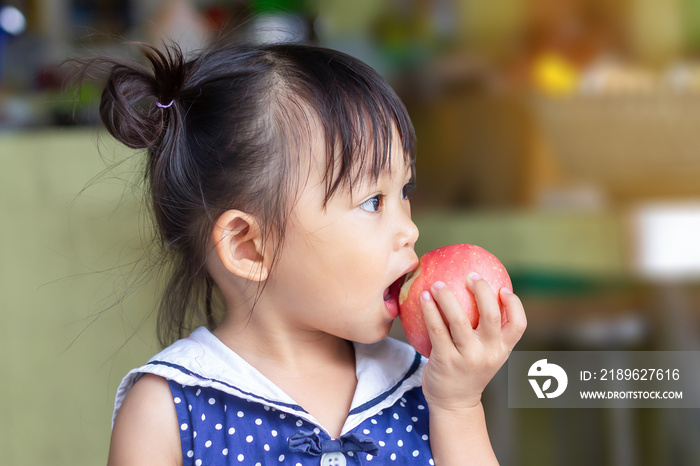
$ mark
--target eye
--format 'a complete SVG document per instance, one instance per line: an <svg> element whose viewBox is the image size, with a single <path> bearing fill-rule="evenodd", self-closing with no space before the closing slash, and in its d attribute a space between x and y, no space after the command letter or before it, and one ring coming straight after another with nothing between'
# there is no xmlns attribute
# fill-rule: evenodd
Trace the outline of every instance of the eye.
<svg viewBox="0 0 700 466"><path fill-rule="evenodd" d="M408 182L403 188L401 193L402 199L403 199L407 200L412 198L414 192L416 187L415 183L411 182Z"/></svg>
<svg viewBox="0 0 700 466"><path fill-rule="evenodd" d="M360 207L362 209L369 212L375 212L379 211L383 204L383 194L378 194L373 197L368 199L361 204Z"/></svg>

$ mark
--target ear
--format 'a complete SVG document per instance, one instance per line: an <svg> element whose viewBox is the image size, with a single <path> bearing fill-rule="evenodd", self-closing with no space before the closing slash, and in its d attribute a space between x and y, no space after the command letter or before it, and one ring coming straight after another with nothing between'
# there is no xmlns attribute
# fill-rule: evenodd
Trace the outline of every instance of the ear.
<svg viewBox="0 0 700 466"><path fill-rule="evenodd" d="M263 240L257 219L253 215L237 210L228 210L218 217L213 229L213 239L219 257L225 268L235 275L257 282L266 280L269 274L269 265L262 248Z"/></svg>

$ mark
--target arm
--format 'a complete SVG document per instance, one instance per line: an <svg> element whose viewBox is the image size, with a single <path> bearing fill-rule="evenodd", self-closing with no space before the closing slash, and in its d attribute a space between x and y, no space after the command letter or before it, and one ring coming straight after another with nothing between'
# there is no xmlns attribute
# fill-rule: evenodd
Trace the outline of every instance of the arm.
<svg viewBox="0 0 700 466"><path fill-rule="evenodd" d="M178 421L170 389L166 380L155 375L145 374L132 388L127 395L116 417L111 438L108 466L131 465L182 465L182 459Z"/></svg>
<svg viewBox="0 0 700 466"><path fill-rule="evenodd" d="M437 465L498 464L489 439L481 399L483 389L507 359L508 355L522 335L526 326L525 313L519 299L509 290L503 289L499 291L508 322L501 328L501 313L497 297L485 280L472 276L476 280L468 280L467 286L476 298L480 316L478 327L473 330L465 313L450 290L439 282L434 284L429 295L425 295L422 303L425 320L433 347L430 357L423 374L423 388L429 407L431 449ZM441 316L438 306L447 321L447 325Z"/></svg>

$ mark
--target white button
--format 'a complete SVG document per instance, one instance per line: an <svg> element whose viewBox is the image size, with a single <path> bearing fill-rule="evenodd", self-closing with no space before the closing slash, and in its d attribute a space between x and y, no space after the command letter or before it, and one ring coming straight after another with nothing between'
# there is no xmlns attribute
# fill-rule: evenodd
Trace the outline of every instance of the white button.
<svg viewBox="0 0 700 466"><path fill-rule="evenodd" d="M329 453L324 453L321 458L321 463L320 461L321 466L346 466L347 462L344 454L340 452L333 452Z"/></svg>

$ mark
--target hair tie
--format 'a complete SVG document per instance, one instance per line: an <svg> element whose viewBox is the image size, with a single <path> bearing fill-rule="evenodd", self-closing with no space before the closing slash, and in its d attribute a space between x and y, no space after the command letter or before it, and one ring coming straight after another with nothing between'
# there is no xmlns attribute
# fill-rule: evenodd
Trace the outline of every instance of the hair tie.
<svg viewBox="0 0 700 466"><path fill-rule="evenodd" d="M167 104L162 104L158 101L156 101L156 103L157 107L165 109L166 108L168 108L173 104L174 100L174 99Z"/></svg>

